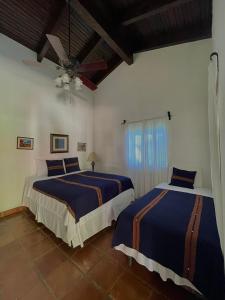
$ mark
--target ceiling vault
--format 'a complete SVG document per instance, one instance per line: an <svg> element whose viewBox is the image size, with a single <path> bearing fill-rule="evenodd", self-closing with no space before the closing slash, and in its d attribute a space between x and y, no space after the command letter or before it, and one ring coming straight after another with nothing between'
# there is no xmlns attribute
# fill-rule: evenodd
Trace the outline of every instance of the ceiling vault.
<svg viewBox="0 0 225 300"><path fill-rule="evenodd" d="M97 33L98 33L101 38L114 50L116 54L130 66L133 62L133 57L132 53L125 49L124 48L121 44L121 42L118 37L113 31L113 28L110 28L109 24L102 24L101 19L97 14L97 13L93 11L89 11L89 10L86 5L82 1L78 0L71 0L71 4L72 8L76 11L85 22L87 24Z"/></svg>
<svg viewBox="0 0 225 300"><path fill-rule="evenodd" d="M149 41L137 46L134 50L135 53L147 51L175 45L184 43L193 42L199 40L206 39L211 37L211 28L212 27L207 24L204 25L200 24L197 24L193 25L188 28L184 28L179 31L167 34L163 34L160 36L150 39Z"/></svg>
<svg viewBox="0 0 225 300"><path fill-rule="evenodd" d="M59 56L46 38L46 34L56 35L61 43L63 48L67 50L70 41L71 57L83 64L91 64L104 62L107 68L90 68L81 74L86 85L93 89L124 61L131 66L133 62L133 54L174 45L210 38L212 33L212 0L87 0L20 0L0 1L0 32L33 51L37 53L37 59L40 63L44 57L57 64L59 63ZM70 4L71 12L71 40L68 34L68 4Z"/></svg>
<svg viewBox="0 0 225 300"><path fill-rule="evenodd" d="M148 0L146 0L141 3L140 3L133 6L129 9L128 10L124 16L123 15L122 25L126 26L140 21L147 18L151 17L164 12L175 7L179 6L192 1L193 0L158 0L157 2L153 2Z"/></svg>
<svg viewBox="0 0 225 300"><path fill-rule="evenodd" d="M60 1L58 5L57 4L48 23L47 27L44 31L40 42L37 51L37 61L41 62L49 50L50 44L46 36L47 32L49 34L56 34L61 23L61 20L66 10L66 2L64 1Z"/></svg>

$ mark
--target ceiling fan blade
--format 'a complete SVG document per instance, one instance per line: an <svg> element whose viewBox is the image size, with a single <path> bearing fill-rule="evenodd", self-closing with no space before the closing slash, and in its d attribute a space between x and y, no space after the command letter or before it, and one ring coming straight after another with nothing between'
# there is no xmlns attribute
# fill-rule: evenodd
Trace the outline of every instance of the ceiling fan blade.
<svg viewBox="0 0 225 300"><path fill-rule="evenodd" d="M97 89L97 84L96 86L93 82L83 75L79 75L79 77L85 86L92 90L93 91Z"/></svg>
<svg viewBox="0 0 225 300"><path fill-rule="evenodd" d="M47 67L47 65L39 62L37 61L25 59L21 61L26 65L37 67L44 68L42 67Z"/></svg>
<svg viewBox="0 0 225 300"><path fill-rule="evenodd" d="M25 65L30 67L33 68L33 67L37 69L39 68L41 70L45 71L54 72L55 74L55 70L63 69L61 67L53 65L54 64L49 64L41 62L41 63L37 61L34 60L24 59L22 61Z"/></svg>
<svg viewBox="0 0 225 300"><path fill-rule="evenodd" d="M77 70L79 72L89 72L93 71L104 70L108 68L107 64L104 60L100 60L102 61L99 61L91 63L80 64Z"/></svg>
<svg viewBox="0 0 225 300"><path fill-rule="evenodd" d="M48 40L52 46L58 56L60 60L63 64L69 64L70 62L68 57L64 49L60 39L57 36L49 34L46 34Z"/></svg>

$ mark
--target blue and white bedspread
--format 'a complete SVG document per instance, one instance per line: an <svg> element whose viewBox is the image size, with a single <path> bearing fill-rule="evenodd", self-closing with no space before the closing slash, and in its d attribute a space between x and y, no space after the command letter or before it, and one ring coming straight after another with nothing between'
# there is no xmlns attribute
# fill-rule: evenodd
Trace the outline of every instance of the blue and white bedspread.
<svg viewBox="0 0 225 300"><path fill-rule="evenodd" d="M221 300L225 299L225 290L224 261L219 239L215 215L214 203L212 198L203 196L163 189L155 188L144 196L137 200L125 209L119 216L113 240L113 247L123 244L128 247L135 249L147 257L174 271L178 275L187 279L208 299L213 300Z"/></svg>
<svg viewBox="0 0 225 300"><path fill-rule="evenodd" d="M133 185L130 178L122 176L116 175L85 171L80 173L67 175L51 179L35 181L33 185L33 189L41 193L51 197L65 204L77 222L78 222L81 217L87 214L110 200L115 197L119 194L128 189L133 188Z"/></svg>

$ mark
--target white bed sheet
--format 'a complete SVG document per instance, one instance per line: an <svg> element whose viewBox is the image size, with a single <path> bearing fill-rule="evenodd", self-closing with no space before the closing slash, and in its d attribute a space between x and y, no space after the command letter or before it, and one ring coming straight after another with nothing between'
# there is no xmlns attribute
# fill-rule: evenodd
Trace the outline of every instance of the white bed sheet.
<svg viewBox="0 0 225 300"><path fill-rule="evenodd" d="M201 292L188 280L187 279L180 276L170 269L163 266L157 262L145 256L141 253L134 249L126 246L123 244L121 244L117 246L116 245L115 249L120 251L127 255L133 258L140 264L146 267L149 271L153 272L154 271L158 273L163 281L167 281L169 279L173 281L176 285L185 286L190 288L196 292L201 295ZM158 185L157 184L156 188L167 189L182 192L193 194L197 194L209 197L212 197L212 191L206 188L199 188L191 189L174 186L170 185L167 183L162 183Z"/></svg>
<svg viewBox="0 0 225 300"><path fill-rule="evenodd" d="M116 245L115 249L120 251L127 255L128 256L133 258L140 264L146 267L149 271L153 272L154 271L158 273L163 281L167 281L169 279L173 281L176 285L183 286L190 288L196 292L201 295L201 293L190 281L185 278L181 277L178 275L173 271L168 268L165 267L157 262L153 260L148 258L141 253L134 249L128 247L123 244L121 244L117 246Z"/></svg>
<svg viewBox="0 0 225 300"><path fill-rule="evenodd" d="M34 182L38 180L44 180L59 177L61 176L47 177L33 177L27 178L24 189L23 198L23 205L29 208L35 216L37 221L42 223L54 233L58 237L70 246L74 247L79 246L83 247L85 240L107 227L111 225L112 220L116 220L121 211L127 207L134 198L134 190L130 189L123 192L100 207L89 213L81 218L78 223L75 223L75 219L67 209L66 205L50 197L36 191L32 187ZM71 174L78 173L83 171L69 173Z"/></svg>
<svg viewBox="0 0 225 300"><path fill-rule="evenodd" d="M201 195L204 196L208 197L212 197L212 191L210 189L206 188L198 188L190 189L176 186L170 185L167 183L162 183L156 186L156 188L158 188L172 190L182 192L193 194Z"/></svg>

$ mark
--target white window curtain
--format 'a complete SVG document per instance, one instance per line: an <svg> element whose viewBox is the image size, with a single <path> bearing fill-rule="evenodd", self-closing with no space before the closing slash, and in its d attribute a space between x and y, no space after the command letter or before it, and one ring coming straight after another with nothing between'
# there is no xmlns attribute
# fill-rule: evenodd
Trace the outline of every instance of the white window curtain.
<svg viewBox="0 0 225 300"><path fill-rule="evenodd" d="M161 119L157 119L138 122L130 123L126 126L125 138L126 150L125 158L126 157L127 172L131 178L134 184L136 196L140 196L144 194L160 182L167 181L168 167L168 139L167 120L163 118Z"/></svg>
<svg viewBox="0 0 225 300"><path fill-rule="evenodd" d="M211 172L212 188L216 213L218 229L220 237L221 245L224 254L225 244L225 181L224 156L222 156L223 147L221 147L224 140L224 133L222 129L225 114L224 113L224 107L222 107L222 104L219 86L219 81L217 65L217 58L213 56L210 62L209 67L209 93L208 106L209 128L210 155L211 168Z"/></svg>

